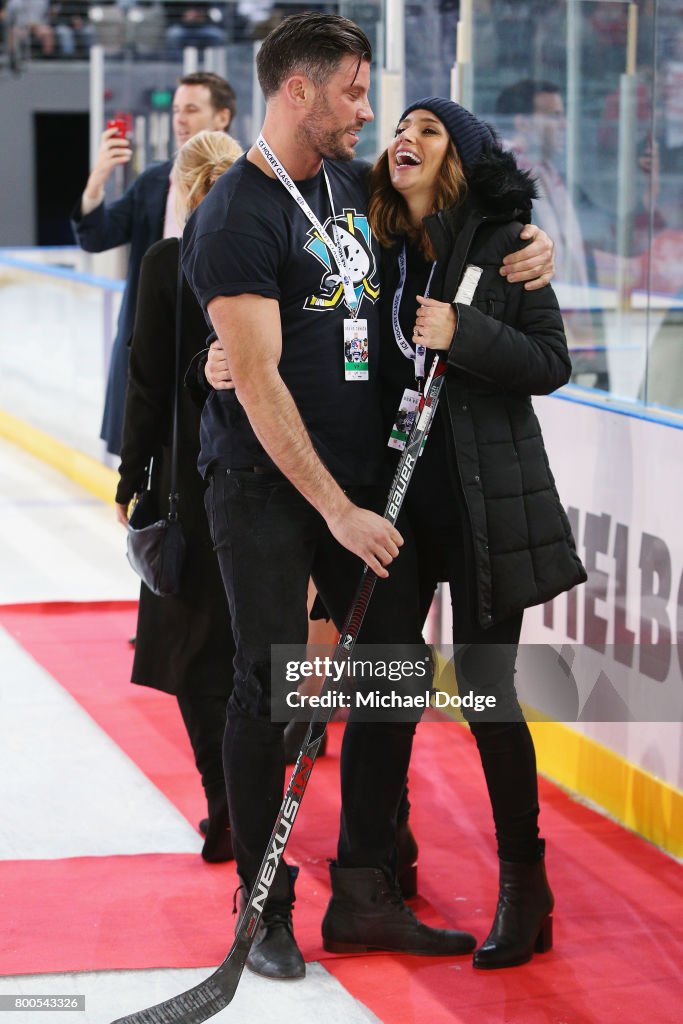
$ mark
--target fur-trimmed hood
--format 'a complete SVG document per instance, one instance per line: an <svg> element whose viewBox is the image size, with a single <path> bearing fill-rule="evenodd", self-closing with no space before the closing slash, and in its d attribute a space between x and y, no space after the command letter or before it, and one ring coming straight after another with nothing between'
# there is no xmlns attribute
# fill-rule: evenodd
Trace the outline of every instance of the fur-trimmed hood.
<svg viewBox="0 0 683 1024"><path fill-rule="evenodd" d="M478 206L494 213L504 213L510 215L517 213L530 213L533 199L538 197L535 180L529 172L519 168L514 153L496 146L490 146L485 149L476 164L465 173L471 199Z"/></svg>
<svg viewBox="0 0 683 1024"><path fill-rule="evenodd" d="M537 194L535 181L530 173L519 168L514 153L494 145L485 149L476 164L466 172L468 190L462 201L452 208L441 210L427 216L423 222L436 252L438 261L444 263L449 262L456 240L460 239L467 248L480 226L486 223L493 226L515 221L524 224L531 222L532 203Z"/></svg>

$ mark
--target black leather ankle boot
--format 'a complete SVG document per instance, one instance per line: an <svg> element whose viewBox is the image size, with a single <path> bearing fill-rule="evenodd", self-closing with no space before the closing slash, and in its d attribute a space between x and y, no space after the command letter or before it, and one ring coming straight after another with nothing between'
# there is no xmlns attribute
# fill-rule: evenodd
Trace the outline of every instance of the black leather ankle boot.
<svg viewBox="0 0 683 1024"><path fill-rule="evenodd" d="M379 868L342 868L333 862L330 866L332 896L322 923L323 945L327 951L341 953L381 950L428 956L445 956L469 953L477 943L474 936L466 932L431 928L420 922L406 905L396 884Z"/></svg>
<svg viewBox="0 0 683 1024"><path fill-rule="evenodd" d="M292 909L295 899L293 885L300 869L288 866L290 893L290 899L286 901L275 901L268 899L247 958L246 965L252 972L274 980L291 980L304 978L306 973L305 962L296 942L293 931ZM239 891L240 901L238 926L245 908L249 891L243 880Z"/></svg>
<svg viewBox="0 0 683 1024"><path fill-rule="evenodd" d="M546 877L544 853L546 844L541 839L539 843L540 859L534 863L516 863L500 861L499 897L495 916L489 936L480 948L474 953L473 962L475 969L493 969L516 966L529 961L534 952L546 952L552 948L552 913L554 906L554 898Z"/></svg>

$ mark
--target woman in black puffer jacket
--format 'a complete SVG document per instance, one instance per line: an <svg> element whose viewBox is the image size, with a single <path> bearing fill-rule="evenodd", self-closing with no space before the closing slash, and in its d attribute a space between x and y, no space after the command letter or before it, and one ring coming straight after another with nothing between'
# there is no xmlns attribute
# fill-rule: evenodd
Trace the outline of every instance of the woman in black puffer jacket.
<svg viewBox="0 0 683 1024"><path fill-rule="evenodd" d="M396 424L398 406L411 407L435 350L447 351L448 369L442 403L405 501L418 546L422 605L426 616L438 580L449 582L453 608L453 640L459 689L495 695L497 703L491 720L467 716L479 748L493 811L500 862L500 897L491 934L473 956L476 968L497 968L526 962L536 950L551 948L553 899L545 874L543 841L538 836L538 790L533 742L515 694L514 667L524 608L549 600L586 579L553 478L529 395L550 393L569 380L570 362L558 303L549 285L532 290L508 282L498 271L504 256L519 246L520 223L529 222L534 183L498 145L489 127L454 102L433 96L411 105L402 117L395 138L372 170L370 221L375 235L389 251L385 267L386 335L381 362L389 424ZM482 270L471 305L452 303L466 268L472 264ZM402 403L405 388L414 394Z"/></svg>

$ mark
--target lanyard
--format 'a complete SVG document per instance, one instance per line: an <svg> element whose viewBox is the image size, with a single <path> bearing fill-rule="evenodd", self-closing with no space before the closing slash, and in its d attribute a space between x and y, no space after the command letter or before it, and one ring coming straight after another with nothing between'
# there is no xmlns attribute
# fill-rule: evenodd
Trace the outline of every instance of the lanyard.
<svg viewBox="0 0 683 1024"><path fill-rule="evenodd" d="M334 257L341 275L346 303L353 317L357 316L358 302L343 247L334 232L332 237L326 232L322 224L305 199L296 185L262 135L258 135L257 146L275 173L277 177L304 213ZM331 188L327 172L323 163L323 173L332 213L332 222L334 225L335 213Z"/></svg>
<svg viewBox="0 0 683 1024"><path fill-rule="evenodd" d="M418 381L424 381L426 349L424 345L417 345L414 350L405 337L400 326L399 311L407 274L407 262L406 247L404 243L398 258L400 276L398 285L394 295L392 306L392 323L395 340L404 356L415 362L415 376ZM424 297L428 298L436 265L435 261L431 268L428 281L424 293Z"/></svg>

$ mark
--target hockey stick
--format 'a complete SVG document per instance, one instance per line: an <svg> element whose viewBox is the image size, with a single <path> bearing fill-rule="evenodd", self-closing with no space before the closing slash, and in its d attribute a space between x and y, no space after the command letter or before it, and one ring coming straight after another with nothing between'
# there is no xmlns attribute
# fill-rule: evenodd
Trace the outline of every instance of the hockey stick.
<svg viewBox="0 0 683 1024"><path fill-rule="evenodd" d="M234 997L278 866L286 848L328 722L335 708L316 707L293 771L260 868L229 953L213 974L189 990L154 1006L117 1019L111 1024L200 1024L226 1007ZM408 486L435 415L446 371L446 360L439 355L433 361L415 421L393 478L384 516L392 525L396 523ZM335 649L333 664L348 660L356 643L377 579L376 574L365 564L360 583ZM321 696L332 688L332 681L328 674L321 690Z"/></svg>

